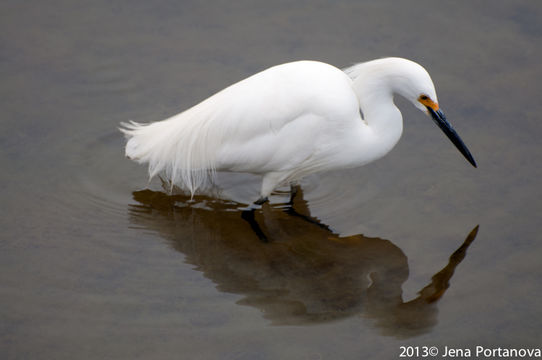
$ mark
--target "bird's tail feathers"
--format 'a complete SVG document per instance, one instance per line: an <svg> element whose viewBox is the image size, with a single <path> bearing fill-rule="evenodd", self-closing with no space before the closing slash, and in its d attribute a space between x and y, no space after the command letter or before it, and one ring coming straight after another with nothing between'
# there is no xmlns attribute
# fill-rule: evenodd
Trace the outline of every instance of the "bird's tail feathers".
<svg viewBox="0 0 542 360"><path fill-rule="evenodd" d="M207 133L208 128L203 121L193 121L183 118L180 114L169 119L157 122L144 124L131 121L127 123L122 123L119 129L127 139L125 153L128 158L137 162L149 164L149 175L151 179L160 173L164 174L171 184L171 190L175 185L190 192L192 196L199 189L204 189L212 185L215 172L214 150L211 145L215 139L208 139Z"/></svg>

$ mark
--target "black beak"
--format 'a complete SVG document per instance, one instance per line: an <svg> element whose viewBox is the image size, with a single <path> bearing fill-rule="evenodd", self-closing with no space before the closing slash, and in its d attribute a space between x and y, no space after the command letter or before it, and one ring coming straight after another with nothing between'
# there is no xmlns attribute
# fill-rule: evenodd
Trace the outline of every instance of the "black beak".
<svg viewBox="0 0 542 360"><path fill-rule="evenodd" d="M439 110L435 111L431 107L427 107L428 110L433 120L463 155L474 167L478 167L476 163L470 152L460 137L447 120L443 113Z"/></svg>

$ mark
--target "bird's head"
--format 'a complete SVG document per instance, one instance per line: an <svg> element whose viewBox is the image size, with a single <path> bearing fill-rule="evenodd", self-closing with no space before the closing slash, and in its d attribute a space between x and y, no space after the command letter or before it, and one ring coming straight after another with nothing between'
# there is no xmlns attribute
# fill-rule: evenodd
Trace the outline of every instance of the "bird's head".
<svg viewBox="0 0 542 360"><path fill-rule="evenodd" d="M475 160L466 146L460 137L446 118L439 106L434 85L430 76L426 70L420 65L414 62L404 59L393 59L395 66L400 69L396 74L393 85L394 91L398 93L410 101L420 110L430 116L433 120L469 162L475 167L477 167Z"/></svg>

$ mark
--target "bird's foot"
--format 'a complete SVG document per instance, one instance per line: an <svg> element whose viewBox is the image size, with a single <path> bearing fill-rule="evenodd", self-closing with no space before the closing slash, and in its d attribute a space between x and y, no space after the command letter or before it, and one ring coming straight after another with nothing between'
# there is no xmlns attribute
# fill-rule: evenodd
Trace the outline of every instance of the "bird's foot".
<svg viewBox="0 0 542 360"><path fill-rule="evenodd" d="M253 203L253 204L258 205L263 205L264 203L268 201L268 197L260 197L260 198Z"/></svg>

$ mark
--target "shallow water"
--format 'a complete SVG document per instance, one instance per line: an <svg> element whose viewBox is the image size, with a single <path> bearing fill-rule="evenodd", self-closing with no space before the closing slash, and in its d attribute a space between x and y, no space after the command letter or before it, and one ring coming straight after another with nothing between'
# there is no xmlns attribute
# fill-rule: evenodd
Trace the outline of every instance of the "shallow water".
<svg viewBox="0 0 542 360"><path fill-rule="evenodd" d="M0 345L3 359L33 358L350 359L399 357L401 345L437 346L441 356L445 346L473 349L477 346L520 348L540 347L542 277L540 231L542 162L540 105L542 6L536 1L472 3L322 1L310 2L239 2L206 4L197 1L117 2L95 1L84 5L68 1L8 1L0 5L1 130ZM259 179L248 175L220 174L222 201L209 197L166 196L158 181L147 182L146 169L123 158L123 138L116 128L122 120L153 121L175 114L226 86L268 66L297 59L315 59L341 66L388 55L411 58L423 64L433 76L442 108L470 148L480 167L474 170L426 117L398 98L406 127L400 144L384 159L361 168L311 176L303 180L294 205L299 216L287 213L288 192L280 191L255 215L269 239L262 243L241 216L239 208L257 197Z"/></svg>

